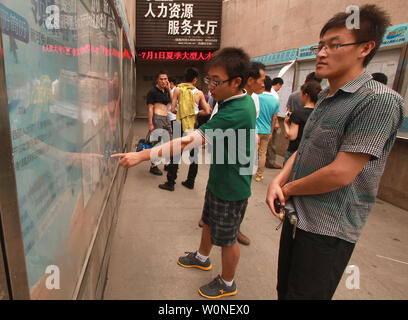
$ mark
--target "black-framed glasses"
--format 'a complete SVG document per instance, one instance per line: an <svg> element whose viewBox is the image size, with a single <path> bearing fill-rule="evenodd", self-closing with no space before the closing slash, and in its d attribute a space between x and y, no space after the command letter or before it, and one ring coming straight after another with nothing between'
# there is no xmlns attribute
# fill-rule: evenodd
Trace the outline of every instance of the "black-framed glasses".
<svg viewBox="0 0 408 320"><path fill-rule="evenodd" d="M204 78L204 83L208 85L210 85L216 87L225 83L231 80L231 79L224 80L220 81L216 81L209 79L208 75L207 77Z"/></svg>
<svg viewBox="0 0 408 320"><path fill-rule="evenodd" d="M369 41L358 41L358 42L342 44L334 43L323 45L322 44L318 46L311 47L310 50L313 54L317 54L323 49L325 49L327 53L329 51L334 51L342 47L354 45L358 45Z"/></svg>

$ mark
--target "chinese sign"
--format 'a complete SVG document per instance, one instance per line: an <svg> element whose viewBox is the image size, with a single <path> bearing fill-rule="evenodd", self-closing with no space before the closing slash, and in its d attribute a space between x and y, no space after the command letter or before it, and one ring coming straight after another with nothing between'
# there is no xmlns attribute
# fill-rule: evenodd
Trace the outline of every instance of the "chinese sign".
<svg viewBox="0 0 408 320"><path fill-rule="evenodd" d="M386 31L381 47L396 45L401 44L407 42L408 36L408 23L389 27Z"/></svg>
<svg viewBox="0 0 408 320"><path fill-rule="evenodd" d="M184 51L141 51L137 53L138 59L145 61L154 60L175 61L179 60L194 61L209 61L212 56L212 52L190 51L192 52Z"/></svg>
<svg viewBox="0 0 408 320"><path fill-rule="evenodd" d="M296 60L297 54L297 49L290 49L292 50L288 50L280 52L270 54L258 57L251 59L254 61L260 62L266 65L270 65L277 64L285 63L291 61Z"/></svg>
<svg viewBox="0 0 408 320"><path fill-rule="evenodd" d="M217 0L199 1L195 0L185 1L178 1L174 0L166 1L162 0L160 1L137 1L137 23L136 30L137 48L142 49L166 48L173 49L188 49L192 47L196 48L216 50L220 45L222 0Z"/></svg>
<svg viewBox="0 0 408 320"><path fill-rule="evenodd" d="M314 54L311 50L312 47L318 46L318 44L312 44L314 45L303 46L305 47L300 47L299 50L297 60L301 60L314 59L316 58L316 54Z"/></svg>

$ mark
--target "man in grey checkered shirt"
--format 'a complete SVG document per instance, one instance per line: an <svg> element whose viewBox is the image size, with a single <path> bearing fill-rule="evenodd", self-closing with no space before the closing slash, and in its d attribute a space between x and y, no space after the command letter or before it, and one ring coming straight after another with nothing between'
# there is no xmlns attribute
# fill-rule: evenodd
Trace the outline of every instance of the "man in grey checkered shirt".
<svg viewBox="0 0 408 320"><path fill-rule="evenodd" d="M403 99L394 91L374 80L365 70L381 44L386 29L390 22L388 15L373 4L360 7L360 28L350 28L350 13L339 13L326 23L321 32L319 45L311 50L317 54L316 77L328 79L330 86L320 94L318 102L306 125L298 151L289 159L280 174L270 183L266 201L274 214L279 217L273 206L276 199L283 205L292 204L298 216L297 228L284 218L279 251L277 292L279 299L331 299L346 267L377 195L379 184L387 158L403 120Z"/></svg>

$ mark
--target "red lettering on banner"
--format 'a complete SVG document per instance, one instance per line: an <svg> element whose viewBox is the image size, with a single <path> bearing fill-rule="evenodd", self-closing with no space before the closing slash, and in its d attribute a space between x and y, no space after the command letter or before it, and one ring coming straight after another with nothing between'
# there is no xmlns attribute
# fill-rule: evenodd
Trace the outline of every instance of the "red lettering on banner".
<svg viewBox="0 0 408 320"><path fill-rule="evenodd" d="M190 56L188 52L184 52L182 58L180 59L185 60L190 60Z"/></svg>
<svg viewBox="0 0 408 320"><path fill-rule="evenodd" d="M157 51L159 52L151 51L142 51L137 54L142 60L181 60L198 61L203 60L201 61L206 61L210 60L212 56L212 52L200 52L194 51L190 52L186 51L182 52L183 51Z"/></svg>
<svg viewBox="0 0 408 320"><path fill-rule="evenodd" d="M210 52L208 52L206 57L205 60L210 60L212 56L212 53Z"/></svg>
<svg viewBox="0 0 408 320"><path fill-rule="evenodd" d="M149 60L153 60L153 51L149 51L147 54L147 58L145 59Z"/></svg>
<svg viewBox="0 0 408 320"><path fill-rule="evenodd" d="M174 52L172 51L168 51L166 55L166 59L169 60L173 60L174 58Z"/></svg>
<svg viewBox="0 0 408 320"><path fill-rule="evenodd" d="M125 58L125 57L130 59L131 57L127 49L125 47L123 54L123 58Z"/></svg>
<svg viewBox="0 0 408 320"><path fill-rule="evenodd" d="M180 52L175 52L174 57L174 59L178 60L182 58L182 53Z"/></svg>
<svg viewBox="0 0 408 320"><path fill-rule="evenodd" d="M198 52L190 52L190 59L193 60L197 60Z"/></svg>
<svg viewBox="0 0 408 320"><path fill-rule="evenodd" d="M113 56L118 57L116 58L120 58L120 52L118 50L114 49L112 49L113 51L112 52Z"/></svg>

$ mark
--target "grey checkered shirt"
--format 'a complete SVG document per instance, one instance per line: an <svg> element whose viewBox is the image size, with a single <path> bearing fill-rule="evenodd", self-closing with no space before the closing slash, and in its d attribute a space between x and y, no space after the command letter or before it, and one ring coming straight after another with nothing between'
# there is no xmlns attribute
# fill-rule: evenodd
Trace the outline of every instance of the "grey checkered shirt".
<svg viewBox="0 0 408 320"><path fill-rule="evenodd" d="M305 127L303 135L292 170L289 181L300 179L309 175L333 162L339 152L363 153L371 155L371 159L351 184L335 191L319 195L299 196L293 197L294 204L299 216L299 229L313 233L335 237L354 243L357 242L368 215L375 201L378 190L378 186L385 166L387 157L396 138L397 131L402 124L404 118L403 103L402 97L392 90L376 81L372 80L371 74L364 74L345 85L332 96L328 97L329 89L324 90L320 93L318 102Z"/></svg>

